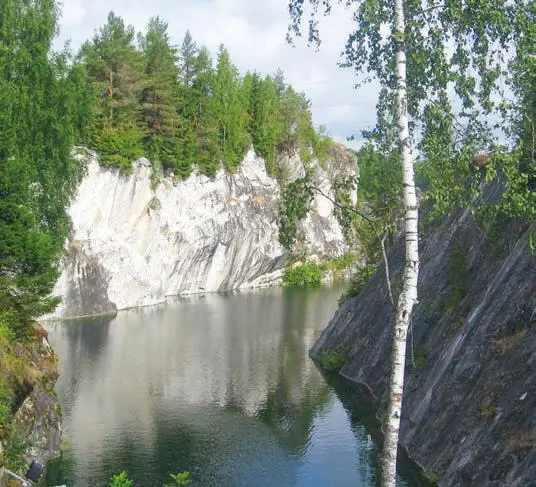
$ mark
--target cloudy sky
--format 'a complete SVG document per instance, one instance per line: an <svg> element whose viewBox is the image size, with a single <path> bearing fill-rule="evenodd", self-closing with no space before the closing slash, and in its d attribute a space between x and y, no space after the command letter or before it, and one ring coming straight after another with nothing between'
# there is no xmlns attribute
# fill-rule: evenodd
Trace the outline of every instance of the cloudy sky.
<svg viewBox="0 0 536 487"><path fill-rule="evenodd" d="M139 31L143 31L149 18L158 15L168 21L170 36L175 44L180 44L187 28L198 45L206 45L214 55L222 42L229 50L232 60L242 73L248 70L256 70L265 74L274 73L277 68L283 69L287 80L299 91L303 90L312 101L315 124L324 124L334 139L344 141L350 134L359 134L362 129L371 128L374 122L376 95L376 87L370 86L354 90L355 77L351 71L337 66L346 36L351 28L351 14L343 8L334 9L332 15L321 22L322 44L318 52L307 46L303 39L298 39L294 48L289 46L285 40L289 18L287 7L289 0L63 0L63 10L60 25L61 30L57 46L70 38L73 49L77 49L84 40L92 36L96 29L103 24L109 11L113 10ZM349 144L357 147L359 142Z"/></svg>

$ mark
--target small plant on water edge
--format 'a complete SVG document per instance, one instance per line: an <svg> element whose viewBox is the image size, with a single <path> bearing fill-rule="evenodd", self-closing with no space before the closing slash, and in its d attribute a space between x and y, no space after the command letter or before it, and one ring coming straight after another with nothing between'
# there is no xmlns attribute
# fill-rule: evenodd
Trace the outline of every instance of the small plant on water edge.
<svg viewBox="0 0 536 487"><path fill-rule="evenodd" d="M27 464L24 458L24 455L31 445L27 440L25 440L21 432L16 427L12 427L8 441L5 450L4 456L5 465L11 470L16 472L21 471L27 468Z"/></svg>
<svg viewBox="0 0 536 487"><path fill-rule="evenodd" d="M283 275L283 282L284 286L289 287L305 286L316 287L320 286L323 272L319 265L311 263L304 263L293 266L290 266L285 269Z"/></svg>
<svg viewBox="0 0 536 487"><path fill-rule="evenodd" d="M170 474L170 476L173 482L170 484L165 484L165 487L187 486L191 484L190 475L188 471L184 471L176 474Z"/></svg>
<svg viewBox="0 0 536 487"><path fill-rule="evenodd" d="M133 481L129 479L127 474L124 470L118 474L115 474L111 479L109 485L109 487L132 487L133 483Z"/></svg>
<svg viewBox="0 0 536 487"><path fill-rule="evenodd" d="M163 487L180 487L187 486L191 485L190 475L188 471L184 471L176 474L170 474L172 482L164 484ZM124 471L114 475L110 480L109 487L133 487L133 481L128 478L128 474Z"/></svg>
<svg viewBox="0 0 536 487"><path fill-rule="evenodd" d="M338 372L346 362L348 355L347 351L344 347L341 346L323 351L320 357L320 362L322 366L326 371L331 372Z"/></svg>

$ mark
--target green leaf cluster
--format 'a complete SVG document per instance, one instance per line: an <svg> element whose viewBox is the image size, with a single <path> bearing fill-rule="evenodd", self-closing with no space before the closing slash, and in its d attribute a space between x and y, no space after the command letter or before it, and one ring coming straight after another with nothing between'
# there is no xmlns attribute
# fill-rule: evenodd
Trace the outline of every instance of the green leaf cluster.
<svg viewBox="0 0 536 487"><path fill-rule="evenodd" d="M54 1L24 2L24 9L18 0L5 0L0 11L0 121L3 130L0 136L0 307L5 321L22 336L31 317L53 310L57 301L48 297L58 276L58 261L64 241L69 231L69 222L65 209L76 187L83 168L71 156L73 145L83 131L85 118L89 110L89 97L85 87L83 69L71 63L68 52L57 54L50 53L51 43L57 29L57 6Z"/></svg>
<svg viewBox="0 0 536 487"><path fill-rule="evenodd" d="M278 224L279 228L279 242L286 248L290 250L296 239L298 222L305 218L309 210L309 206L313 198L313 191L311 185L311 176L307 173L306 176L297 179L285 185L283 189L279 212Z"/></svg>
<svg viewBox="0 0 536 487"><path fill-rule="evenodd" d="M283 277L283 285L286 287L301 287L305 286L310 287L317 287L321 285L323 274L323 266L308 262L289 266L284 270Z"/></svg>
<svg viewBox="0 0 536 487"><path fill-rule="evenodd" d="M176 474L170 474L171 479L171 483L167 483L162 486L164 487L173 487L186 486L191 485L190 473L188 471L184 471ZM109 482L108 487L133 487L133 481L128 478L128 474L124 471L120 472L120 473L113 475Z"/></svg>
<svg viewBox="0 0 536 487"><path fill-rule="evenodd" d="M427 184L426 199L434 204L430 217L446 214L459 207L469 206L479 212L486 206L487 219L502 214L532 222L536 214L535 194L536 186L536 98L536 8L533 1L523 0L512 2L493 0L488 2L448 0L436 4L415 0L405 0L403 4L406 27L405 32L395 32L393 4L387 0L367 0L359 2L346 2L353 16L355 28L348 34L341 65L357 70L358 85L376 79L380 85L376 127L363 133L385 155L399 148L395 108L395 52L402 42L407 64L407 99L405 104L409 115L411 136L417 143L420 181ZM320 43L318 13L330 14L332 2L321 0L309 0L312 13L308 23L309 42ZM289 0L289 10L291 18L290 34L299 36L306 11L303 0ZM501 199L488 204L482 196L484 184L497 179L504 189ZM475 166L473 157L492 153L491 161L484 167Z"/></svg>

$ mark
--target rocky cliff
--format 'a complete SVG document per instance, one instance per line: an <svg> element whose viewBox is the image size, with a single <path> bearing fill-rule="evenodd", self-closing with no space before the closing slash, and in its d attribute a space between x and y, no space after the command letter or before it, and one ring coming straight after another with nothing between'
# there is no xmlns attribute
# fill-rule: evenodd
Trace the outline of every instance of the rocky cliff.
<svg viewBox="0 0 536 487"><path fill-rule="evenodd" d="M47 332L35 322L29 338L22 342L15 343L11 352L19 364L12 370L2 370L3 374L8 374L8 381L13 390L12 410L13 414L9 429L0 432L0 467L6 461L9 468L23 475L31 461L35 460L43 465L59 456L61 435L61 413L55 390L55 384L58 377L57 358L47 339ZM7 475L2 473L0 468L0 487L20 484L15 481L10 481ZM10 464L14 454L17 463ZM6 357L0 353L0 358Z"/></svg>
<svg viewBox="0 0 536 487"><path fill-rule="evenodd" d="M162 302L166 296L264 286L277 283L288 260L288 253L279 243L277 222L281 189L277 180L267 175L264 162L251 151L233 175L220 170L213 179L197 174L183 181L168 176L155 185L150 164L145 158L135 161L132 175L123 175L118 170L100 167L95 154L86 155L87 172L69 209L73 230L63 262L63 271L53 293L63 298L53 318L61 318L101 313ZM300 223L301 251L314 260L340 256L347 250L341 229L333 213L333 204L327 199L317 194L308 217ZM355 160L339 148L325 169L315 164L316 183L327 193L332 193L331 180L343 171L355 174ZM298 177L303 173L303 164L295 156L282 161L289 178Z"/></svg>
<svg viewBox="0 0 536 487"><path fill-rule="evenodd" d="M536 270L536 258L527 241L536 228L504 221L485 234L473 220L469 211L462 211L426 233L421 243L420 303L416 309L408 342L408 366L400 440L412 457L437 479L440 486L467 486L536 487ZM379 271L359 295L345 301L311 351L312 357L321 358L326 351L334 349L347 354L347 359L340 371L341 375L366 385L382 404L387 400L389 357L393 313L385 288L383 271ZM401 278L404 256L403 242L399 242L390 255L396 288Z"/></svg>

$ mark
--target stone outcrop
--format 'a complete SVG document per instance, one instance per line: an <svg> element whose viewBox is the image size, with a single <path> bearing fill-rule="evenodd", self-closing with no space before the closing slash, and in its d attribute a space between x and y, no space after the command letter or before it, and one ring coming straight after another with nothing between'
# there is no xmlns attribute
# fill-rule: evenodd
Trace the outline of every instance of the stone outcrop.
<svg viewBox="0 0 536 487"><path fill-rule="evenodd" d="M14 412L11 427L11 434L17 435L18 441L24 442L25 447L22 459L28 465L34 460L43 465L60 456L61 428L61 412L55 389L55 384L58 377L57 358L47 339L47 332L36 323L32 325L33 338L15 345L16 354L20 357L24 366L13 380L16 385L14 391L15 396L13 404ZM13 485L7 475L0 472L0 487ZM8 437L4 437L0 442L0 459L8 444ZM24 475L25 471L19 471L17 474Z"/></svg>
<svg viewBox="0 0 536 487"><path fill-rule="evenodd" d="M267 175L264 162L250 150L240 167L232 175L220 170L213 179L196 173L183 181L170 176L157 183L153 182L151 165L147 159L136 160L131 175L121 174L118 170L100 167L95 153L87 156L87 172L69 209L73 229L63 262L63 271L53 293L63 299L55 314L45 318L62 318L109 312L139 306L151 305L164 301L166 296L221 291L278 284L289 254L279 243L277 222L281 190L277 180ZM299 233L303 241L300 251L312 259L320 260L340 256L347 250L342 231L334 214L332 202L317 194L308 217L300 223ZM332 192L331 178L345 170L355 174L355 161L345 153L346 159L337 153L333 164L328 162L325 170L316 162L315 179L327 194ZM301 162L295 157L285 162L296 178L303 170Z"/></svg>
<svg viewBox="0 0 536 487"><path fill-rule="evenodd" d="M426 233L421 243L420 304L416 307L408 342L408 365L400 440L411 456L445 487L463 486L524 487L536 485L536 273L536 258L529 245L530 234L534 235L535 227L507 222L486 236L473 220L469 211L462 211ZM393 312L386 293L383 270L379 270L358 297L348 298L335 314L328 327L311 350L311 355L320 359L327 350L334 349L348 353L340 374L356 382L365 383L381 405L387 402L389 358ZM389 255L395 289L401 280L405 249L401 240Z"/></svg>

